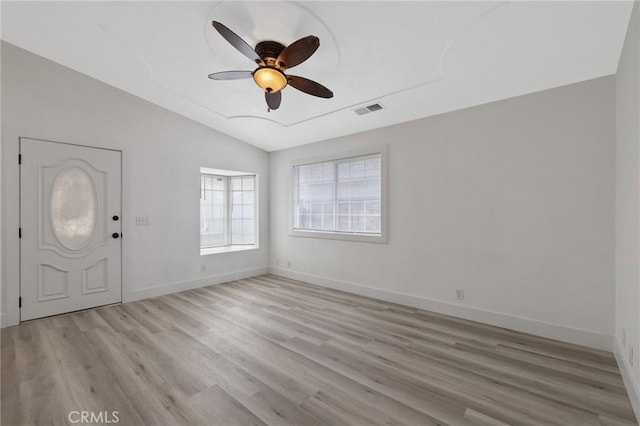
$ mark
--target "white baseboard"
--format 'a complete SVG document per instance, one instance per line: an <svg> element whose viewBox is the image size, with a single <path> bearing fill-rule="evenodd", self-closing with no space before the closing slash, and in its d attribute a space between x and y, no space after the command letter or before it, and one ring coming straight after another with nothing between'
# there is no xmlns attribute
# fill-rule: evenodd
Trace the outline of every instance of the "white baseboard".
<svg viewBox="0 0 640 426"><path fill-rule="evenodd" d="M272 266L268 271L273 274L322 286L395 303L444 314L535 335L608 351L612 351L613 339L612 335L602 334L586 330L573 328L537 320L450 303L426 298L369 287L359 284L327 278L315 275Z"/></svg>
<svg viewBox="0 0 640 426"><path fill-rule="evenodd" d="M170 283L158 286L148 287L140 289L131 290L127 294L123 294L123 302L128 302L155 297L167 294L199 288L206 286L237 280L265 274L268 272L268 267L262 267L260 268L249 269L218 275L213 275L193 280L182 281Z"/></svg>
<svg viewBox="0 0 640 426"><path fill-rule="evenodd" d="M633 378L632 369L628 362L628 359L625 355L625 351L617 337L614 340L614 352L623 380L630 401L636 417L636 421L640 422L640 384Z"/></svg>

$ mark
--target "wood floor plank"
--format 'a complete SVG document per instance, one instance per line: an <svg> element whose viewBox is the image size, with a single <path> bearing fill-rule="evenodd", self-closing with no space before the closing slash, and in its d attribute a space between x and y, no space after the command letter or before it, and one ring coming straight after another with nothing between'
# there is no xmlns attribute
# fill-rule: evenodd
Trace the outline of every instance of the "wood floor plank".
<svg viewBox="0 0 640 426"><path fill-rule="evenodd" d="M85 333L88 339L97 350L104 366L109 369L118 384L132 403L143 420L143 424L155 425L174 424L197 424L197 416L193 412L186 408L184 402L175 395L176 389L171 389L153 369L148 369L144 362L136 359L135 352L121 335L113 330L100 328ZM122 416L121 421L126 424L131 420ZM150 348L152 352L156 348Z"/></svg>
<svg viewBox="0 0 640 426"><path fill-rule="evenodd" d="M626 418L633 418L633 412L628 401L613 394L578 382L551 376L533 368L528 369L515 366L504 362L498 357L480 356L475 353L454 348L439 348L434 345L421 345L410 345L410 351L448 361L458 368L478 371L487 376L511 384L524 383L529 392L540 395L552 395L557 400L574 405L578 405L589 411L596 407L604 412L611 412Z"/></svg>
<svg viewBox="0 0 640 426"><path fill-rule="evenodd" d="M475 424L481 426L509 426L508 424L496 419L489 416L483 413L476 411L472 409L468 408L469 409L465 410L464 416Z"/></svg>
<svg viewBox="0 0 640 426"><path fill-rule="evenodd" d="M150 299L36 320L1 330L1 423L11 425L68 424L68 410L118 411L121 425L407 425L637 425L613 354L343 292L272 275L263 275Z"/></svg>
<svg viewBox="0 0 640 426"><path fill-rule="evenodd" d="M156 333L163 330L167 330L168 326L160 321L140 302L133 302L133 303L122 304L122 311L147 330L152 333Z"/></svg>
<svg viewBox="0 0 640 426"><path fill-rule="evenodd" d="M217 385L215 385L198 393L190 398L190 402L203 424L222 425L266 426L267 423L264 422L247 408Z"/></svg>

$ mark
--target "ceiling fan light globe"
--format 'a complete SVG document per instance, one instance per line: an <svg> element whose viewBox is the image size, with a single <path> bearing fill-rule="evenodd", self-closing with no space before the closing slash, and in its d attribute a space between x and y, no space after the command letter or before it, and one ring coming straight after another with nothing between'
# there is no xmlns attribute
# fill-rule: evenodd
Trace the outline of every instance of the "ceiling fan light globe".
<svg viewBox="0 0 640 426"><path fill-rule="evenodd" d="M270 67L260 67L253 73L253 77L256 84L266 92L274 93L283 89L287 84L287 77L278 69Z"/></svg>

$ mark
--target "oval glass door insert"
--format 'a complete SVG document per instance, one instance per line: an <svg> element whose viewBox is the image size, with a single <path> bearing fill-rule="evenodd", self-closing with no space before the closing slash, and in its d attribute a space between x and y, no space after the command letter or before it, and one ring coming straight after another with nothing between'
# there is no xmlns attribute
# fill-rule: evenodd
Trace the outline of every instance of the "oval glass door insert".
<svg viewBox="0 0 640 426"><path fill-rule="evenodd" d="M76 251L85 247L90 241L96 228L97 204L97 195L91 178L85 171L78 167L72 167L60 171L53 184L51 194L51 218L53 230L60 244L69 250Z"/></svg>

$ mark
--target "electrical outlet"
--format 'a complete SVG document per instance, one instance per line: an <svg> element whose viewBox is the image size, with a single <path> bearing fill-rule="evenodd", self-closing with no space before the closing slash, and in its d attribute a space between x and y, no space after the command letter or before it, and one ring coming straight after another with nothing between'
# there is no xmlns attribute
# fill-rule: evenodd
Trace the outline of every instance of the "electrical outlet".
<svg viewBox="0 0 640 426"><path fill-rule="evenodd" d="M626 330L623 326L622 331L622 346L625 347L626 347Z"/></svg>
<svg viewBox="0 0 640 426"><path fill-rule="evenodd" d="M464 290L462 289L456 289L456 299L459 300L464 300Z"/></svg>
<svg viewBox="0 0 640 426"><path fill-rule="evenodd" d="M201 273L205 273L206 271L206 265L202 264L200 269L201 271Z"/></svg>
<svg viewBox="0 0 640 426"><path fill-rule="evenodd" d="M290 260L287 261L287 266L288 268L292 268L292 261Z"/></svg>
<svg viewBox="0 0 640 426"><path fill-rule="evenodd" d="M634 364L634 347L631 345L629 348L629 362L632 367Z"/></svg>

